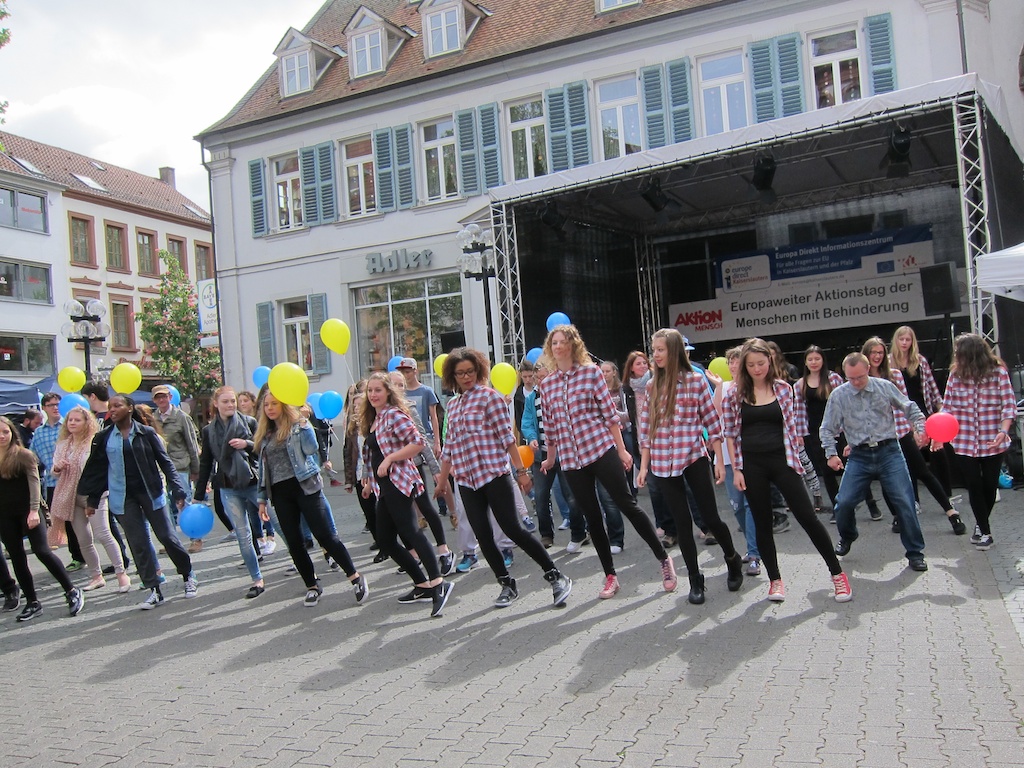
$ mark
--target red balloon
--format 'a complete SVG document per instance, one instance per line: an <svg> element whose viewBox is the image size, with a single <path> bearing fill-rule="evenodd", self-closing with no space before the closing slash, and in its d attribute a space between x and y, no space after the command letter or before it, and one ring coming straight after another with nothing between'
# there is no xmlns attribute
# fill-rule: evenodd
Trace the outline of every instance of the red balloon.
<svg viewBox="0 0 1024 768"><path fill-rule="evenodd" d="M938 442L946 443L951 441L955 438L959 431L959 423L955 416L946 412L938 412L928 417L925 424L925 431L928 437Z"/></svg>

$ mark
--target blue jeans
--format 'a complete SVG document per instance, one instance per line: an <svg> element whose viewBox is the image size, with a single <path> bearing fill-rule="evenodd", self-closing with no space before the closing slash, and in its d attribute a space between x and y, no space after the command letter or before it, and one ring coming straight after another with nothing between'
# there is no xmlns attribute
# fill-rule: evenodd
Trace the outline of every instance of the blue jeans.
<svg viewBox="0 0 1024 768"><path fill-rule="evenodd" d="M552 492L559 510L560 515L563 521L570 521L572 514L572 510L575 504L575 500L568 486L568 482L564 478L564 474L559 471L552 486Z"/></svg>
<svg viewBox="0 0 1024 768"><path fill-rule="evenodd" d="M733 470L731 464L725 464L725 485L730 502L739 525L745 536L746 544L746 555L760 559L760 555L757 545L755 527L753 516L745 497L744 493L736 488L733 481Z"/></svg>
<svg viewBox="0 0 1024 768"><path fill-rule="evenodd" d="M893 502L895 512L900 524L900 536L908 558L923 557L924 540L915 511L913 487L905 459L898 441L894 440L885 445L875 448L852 448L845 469L835 504L835 514L838 531L843 541L854 542L858 536L854 508L864 498L867 489L873 479L879 479L883 490Z"/></svg>
<svg viewBox="0 0 1024 768"><path fill-rule="evenodd" d="M246 488L236 489L220 488L219 492L225 509L231 518L240 552L250 576L254 582L261 580L262 576L258 561L258 554L254 548L253 535L249 520L249 514L254 507L258 510L257 497L257 488L255 484Z"/></svg>

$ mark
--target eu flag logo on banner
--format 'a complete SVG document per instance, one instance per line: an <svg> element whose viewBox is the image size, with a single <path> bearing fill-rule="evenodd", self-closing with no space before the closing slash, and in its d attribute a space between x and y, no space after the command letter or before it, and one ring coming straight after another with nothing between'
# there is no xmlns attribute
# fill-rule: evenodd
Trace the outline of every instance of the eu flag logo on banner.
<svg viewBox="0 0 1024 768"><path fill-rule="evenodd" d="M891 273L895 271L895 265L893 260L889 260L887 261L882 261L877 263L877 270L878 274Z"/></svg>

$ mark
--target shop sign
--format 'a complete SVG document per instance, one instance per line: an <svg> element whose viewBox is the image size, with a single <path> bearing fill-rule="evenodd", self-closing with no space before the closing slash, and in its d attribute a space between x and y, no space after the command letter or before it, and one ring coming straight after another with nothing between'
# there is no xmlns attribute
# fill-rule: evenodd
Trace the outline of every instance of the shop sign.
<svg viewBox="0 0 1024 768"><path fill-rule="evenodd" d="M425 249L421 251L411 251L404 248L394 250L386 254L375 252L366 254L368 272L373 274L423 268L431 266L432 251Z"/></svg>

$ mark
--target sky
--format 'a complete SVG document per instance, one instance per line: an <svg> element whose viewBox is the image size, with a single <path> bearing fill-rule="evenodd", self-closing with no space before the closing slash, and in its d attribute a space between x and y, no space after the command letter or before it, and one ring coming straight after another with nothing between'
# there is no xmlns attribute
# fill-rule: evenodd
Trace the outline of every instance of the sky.
<svg viewBox="0 0 1024 768"><path fill-rule="evenodd" d="M9 102L3 130L155 177L162 166L175 167L177 189L209 211L208 183L199 145L192 137L226 115L275 60L273 51L289 27L303 28L322 5L323 0L133 0L8 0L10 43L0 50L0 100Z"/></svg>

